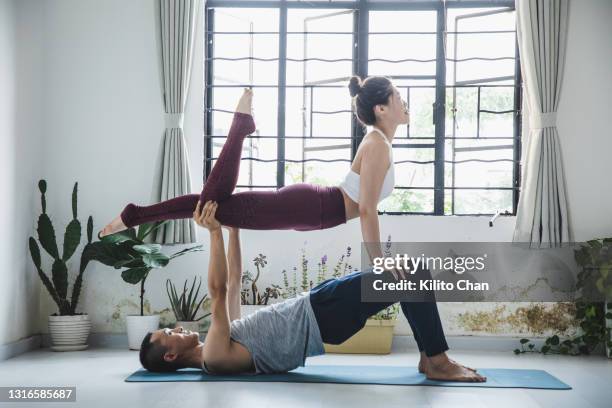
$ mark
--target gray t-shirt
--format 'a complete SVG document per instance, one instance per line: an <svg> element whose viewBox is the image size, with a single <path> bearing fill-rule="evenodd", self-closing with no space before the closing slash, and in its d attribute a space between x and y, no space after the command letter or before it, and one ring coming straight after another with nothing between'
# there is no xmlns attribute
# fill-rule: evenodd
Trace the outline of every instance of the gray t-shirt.
<svg viewBox="0 0 612 408"><path fill-rule="evenodd" d="M265 307L248 316L232 321L230 325L230 336L232 340L240 343L248 349L254 362L255 368L255 374L276 373L285 372L304 365L306 357L320 355L325 353L321 336L315 316L311 306L309 293L307 294ZM203 371L208 372L204 365Z"/></svg>

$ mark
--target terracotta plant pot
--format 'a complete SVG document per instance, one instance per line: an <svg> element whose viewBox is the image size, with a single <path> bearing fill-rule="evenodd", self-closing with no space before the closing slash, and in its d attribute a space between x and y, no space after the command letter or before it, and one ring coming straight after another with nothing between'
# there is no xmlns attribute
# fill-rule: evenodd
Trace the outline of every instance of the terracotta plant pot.
<svg viewBox="0 0 612 408"><path fill-rule="evenodd" d="M354 354L389 354L391 350L393 335L393 331L396 321L395 319L391 320L382 320L368 319L365 326L358 332L340 345L333 345L324 343L324 348L327 353Z"/></svg>
<svg viewBox="0 0 612 408"><path fill-rule="evenodd" d="M160 316L158 315L143 316L139 315L127 315L126 320L129 350L140 350L141 343L147 333L157 330L159 327L159 322Z"/></svg>
<svg viewBox="0 0 612 408"><path fill-rule="evenodd" d="M56 351L72 351L83 350L88 347L87 341L91 330L91 322L88 314L74 315L58 316L50 315L48 318L48 327L52 343L51 350Z"/></svg>

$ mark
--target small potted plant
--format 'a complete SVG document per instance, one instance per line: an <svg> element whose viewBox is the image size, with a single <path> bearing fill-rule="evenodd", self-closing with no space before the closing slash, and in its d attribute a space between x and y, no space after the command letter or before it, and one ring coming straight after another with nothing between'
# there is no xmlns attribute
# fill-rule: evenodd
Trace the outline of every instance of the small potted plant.
<svg viewBox="0 0 612 408"><path fill-rule="evenodd" d="M270 286L265 288L263 292L260 292L257 286L257 282L261 275L261 271L267 263L266 256L260 253L253 261L257 272L254 277L248 270L242 275L242 282L243 288L241 292L241 316L245 316L254 313L259 309L267 305L271 298L278 299L281 295L280 286L273 284Z"/></svg>
<svg viewBox="0 0 612 408"><path fill-rule="evenodd" d="M68 297L68 262L75 252L81 240L81 224L77 217L77 201L78 183L74 184L72 195L72 212L73 218L68 224L65 231L62 251L60 255L56 241L55 230L50 218L46 212L46 194L47 184L45 180L40 180L38 184L41 195L42 212L38 218L37 227L38 241L32 237L29 238L29 247L31 256L40 278L45 287L58 307L58 312L48 316L48 327L52 342L51 349L55 351L67 351L82 350L87 348L87 341L91 328L91 322L88 314L76 312L85 270L90 260L87 255L92 242L93 220L90 215L87 224L87 242L81 254L78 274L74 282L70 299ZM53 258L51 269L51 279L44 273L39 245Z"/></svg>
<svg viewBox="0 0 612 408"><path fill-rule="evenodd" d="M129 349L139 350L142 340L147 332L156 330L159 326L159 315L144 315L144 305L145 283L151 270L165 267L173 259L191 252L202 250L202 245L187 248L168 256L161 252L161 245L146 243L144 238L168 221L142 225L136 230L132 228L117 233L104 236L100 241L95 242L90 245L91 258L108 266L112 266L116 269L123 269L121 276L125 282L135 285L140 285L140 314L126 316Z"/></svg>
<svg viewBox="0 0 612 408"><path fill-rule="evenodd" d="M356 354L389 354L391 351L393 337L393 333L400 305L396 303L381 311L367 320L365 326L358 332L341 344L335 345L324 343L324 348L327 353Z"/></svg>
<svg viewBox="0 0 612 408"><path fill-rule="evenodd" d="M194 277L192 285L189 291L187 289L188 280L185 281L182 293L178 295L176 288L169 278L166 281L166 291L174 314L177 321L176 327L180 326L188 330L196 332L201 332L200 321L211 315L209 311L198 318L197 315L200 309L206 310L207 301L208 297L206 293L200 298L199 293L201 285L201 278L197 288L195 288L196 278Z"/></svg>

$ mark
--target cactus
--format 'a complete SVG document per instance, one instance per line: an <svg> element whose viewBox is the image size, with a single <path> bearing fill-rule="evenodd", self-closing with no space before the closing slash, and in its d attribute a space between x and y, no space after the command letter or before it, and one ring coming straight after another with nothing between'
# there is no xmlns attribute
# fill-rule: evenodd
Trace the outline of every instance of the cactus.
<svg viewBox="0 0 612 408"><path fill-rule="evenodd" d="M79 273L73 286L71 300L68 300L68 271L67 262L73 255L81 241L81 224L77 217L77 206L78 182L74 184L72 195L72 220L68 223L64 235L63 250L60 257L56 240L55 230L51 220L46 211L46 198L47 184L45 180L40 180L38 184L41 195L41 206L42 212L38 219L37 226L38 242L33 237L29 237L29 247L32 259L41 280L58 307L60 315L75 315L82 284L83 275L90 259L87 254L92 240L93 218L89 216L87 229L88 241L81 254ZM51 280L42 269L42 262L39 244L53 259L51 270Z"/></svg>

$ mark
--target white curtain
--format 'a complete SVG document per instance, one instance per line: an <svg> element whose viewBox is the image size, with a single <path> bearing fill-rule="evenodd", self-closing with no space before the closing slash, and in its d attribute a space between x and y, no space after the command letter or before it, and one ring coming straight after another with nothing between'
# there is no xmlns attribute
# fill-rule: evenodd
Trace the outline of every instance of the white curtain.
<svg viewBox="0 0 612 408"><path fill-rule="evenodd" d="M199 0L158 0L158 37L161 60L162 84L166 128L163 138L161 158L153 193L154 199L158 202L191 193L191 181L188 156L183 130L184 113L190 77L197 19L199 8ZM195 224L191 218L170 221L157 231L154 241L161 244L191 243L196 241Z"/></svg>
<svg viewBox="0 0 612 408"><path fill-rule="evenodd" d="M556 126L556 113L561 89L566 48L568 20L568 0L516 0L517 33L521 64L530 116L528 121L530 129L527 141L526 152L522 161L522 177L513 242L529 243L533 247L551 247L560 246L571 241L563 166L558 133Z"/></svg>

